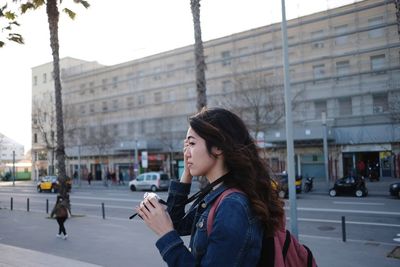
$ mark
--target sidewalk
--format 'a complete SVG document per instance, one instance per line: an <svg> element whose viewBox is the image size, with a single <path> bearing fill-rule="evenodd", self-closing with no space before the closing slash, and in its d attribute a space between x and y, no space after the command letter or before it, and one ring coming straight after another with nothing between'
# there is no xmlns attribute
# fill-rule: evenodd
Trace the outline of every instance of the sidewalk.
<svg viewBox="0 0 400 267"><path fill-rule="evenodd" d="M18 211L0 210L0 266L30 266L34 267L67 266L87 267L96 266L142 266L151 267L166 266L154 245L156 237L144 224L141 220L109 219L105 220L95 217L75 217L67 221L66 226L69 237L66 241L55 237L55 232L57 228L55 221L47 218L47 214L39 213ZM312 250L319 266L324 267L351 266L374 267L379 266L392 267L399 266L400 260L386 257L397 245L393 243L381 243L353 240L349 240L345 243L338 238L327 238L316 236L301 235L300 240ZM185 238L185 242L189 241Z"/></svg>

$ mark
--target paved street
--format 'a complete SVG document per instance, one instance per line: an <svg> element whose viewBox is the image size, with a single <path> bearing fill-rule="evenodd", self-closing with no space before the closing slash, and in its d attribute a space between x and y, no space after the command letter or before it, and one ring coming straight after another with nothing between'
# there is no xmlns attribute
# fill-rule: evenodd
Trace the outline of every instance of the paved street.
<svg viewBox="0 0 400 267"><path fill-rule="evenodd" d="M36 192L33 183L27 182L14 186L0 183L0 251L1 255L0 266L117 266L165 266L154 245L156 237L144 224L140 219L132 220L127 219L133 208L142 199L143 192L130 192L126 186L112 186L105 188L98 184L90 187L83 185L79 188L74 187L71 197L74 217L67 221L66 226L69 237L66 241L56 238L57 225L55 221L47 217L45 205L47 198L52 208L55 198L54 194ZM400 231L400 200L388 197L387 190L387 183L379 183L369 184L370 196L366 198L341 197L331 198L325 193L322 184L316 184L316 190L310 194L301 194L298 199L298 209L300 240L311 248L320 266L399 266L400 260L386 257L388 253L400 244L393 240ZM341 242L341 215L346 215L347 242ZM106 219L102 219L101 203L105 203ZM14 200L14 210L10 211L10 197ZM30 200L30 211L26 212L28 196ZM22 264L25 258L31 265ZM160 196L165 197L166 193L161 191Z"/></svg>

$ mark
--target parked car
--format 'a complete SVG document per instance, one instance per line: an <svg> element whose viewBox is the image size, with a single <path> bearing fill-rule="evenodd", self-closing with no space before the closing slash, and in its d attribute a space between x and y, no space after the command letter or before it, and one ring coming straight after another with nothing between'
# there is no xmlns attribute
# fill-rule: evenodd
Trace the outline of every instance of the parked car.
<svg viewBox="0 0 400 267"><path fill-rule="evenodd" d="M275 180L278 184L278 186L276 184L272 186L274 187L278 187L278 192L279 197L283 198L287 198L289 194L288 183L288 174L284 173L281 173L273 175L273 180ZM295 183L296 189L296 193L299 194L302 192L302 176L296 176Z"/></svg>
<svg viewBox="0 0 400 267"><path fill-rule="evenodd" d="M49 191L53 193L57 193L59 191L60 183L57 176L43 176L37 184L37 190L38 192ZM71 191L72 185L72 180L69 178L67 178L67 187L68 191Z"/></svg>
<svg viewBox="0 0 400 267"><path fill-rule="evenodd" d="M395 196L399 198L400 200L400 182L395 182L397 183L392 183L389 188L389 191L391 196Z"/></svg>
<svg viewBox="0 0 400 267"><path fill-rule="evenodd" d="M142 190L150 190L154 192L161 190L168 190L170 182L170 178L169 175L161 172L148 172L146 173L140 174L137 178L129 182L129 187L131 191Z"/></svg>
<svg viewBox="0 0 400 267"><path fill-rule="evenodd" d="M348 176L344 177L341 177L343 178L337 180L334 185L329 191L329 196L334 197L338 195L355 195L356 197L360 197L367 196L368 194L368 190L366 186L364 177L360 176Z"/></svg>

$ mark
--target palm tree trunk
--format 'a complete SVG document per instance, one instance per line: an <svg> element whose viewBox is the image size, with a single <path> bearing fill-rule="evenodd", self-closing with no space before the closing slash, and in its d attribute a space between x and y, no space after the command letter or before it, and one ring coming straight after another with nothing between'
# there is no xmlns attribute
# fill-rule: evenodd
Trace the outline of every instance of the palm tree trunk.
<svg viewBox="0 0 400 267"><path fill-rule="evenodd" d="M196 76L197 105L197 110L199 111L207 105L206 87L206 83L205 72L206 66L204 56L204 51L202 39L201 35L200 12L200 0L191 0L191 8L193 19L194 26L195 44L194 50L195 54Z"/></svg>
<svg viewBox="0 0 400 267"><path fill-rule="evenodd" d="M60 182L60 189L59 194L65 197L67 196L66 177L65 156L64 139L63 113L62 106L62 91L60 75L59 56L59 46L58 31L59 13L57 3L58 0L47 0L46 4L46 8L48 19L50 34L50 44L52 52L53 60L53 74L55 89L56 122L57 136L57 141L56 154L58 174Z"/></svg>

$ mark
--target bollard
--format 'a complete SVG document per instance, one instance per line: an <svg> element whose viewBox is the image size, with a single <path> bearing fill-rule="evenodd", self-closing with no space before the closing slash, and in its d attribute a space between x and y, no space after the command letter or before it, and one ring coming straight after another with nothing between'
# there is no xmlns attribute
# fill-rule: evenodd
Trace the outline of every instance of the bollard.
<svg viewBox="0 0 400 267"><path fill-rule="evenodd" d="M49 211L49 201L50 200L46 199L46 212L48 215Z"/></svg>
<svg viewBox="0 0 400 267"><path fill-rule="evenodd" d="M29 198L27 198L27 210L29 213Z"/></svg>
<svg viewBox="0 0 400 267"><path fill-rule="evenodd" d="M13 210L13 197L11 197L10 202L10 210Z"/></svg>
<svg viewBox="0 0 400 267"><path fill-rule="evenodd" d="M343 242L346 242L346 233L345 220L345 216L342 216L342 238Z"/></svg>
<svg viewBox="0 0 400 267"><path fill-rule="evenodd" d="M105 210L104 203L102 203L102 216L104 220L105 218Z"/></svg>

